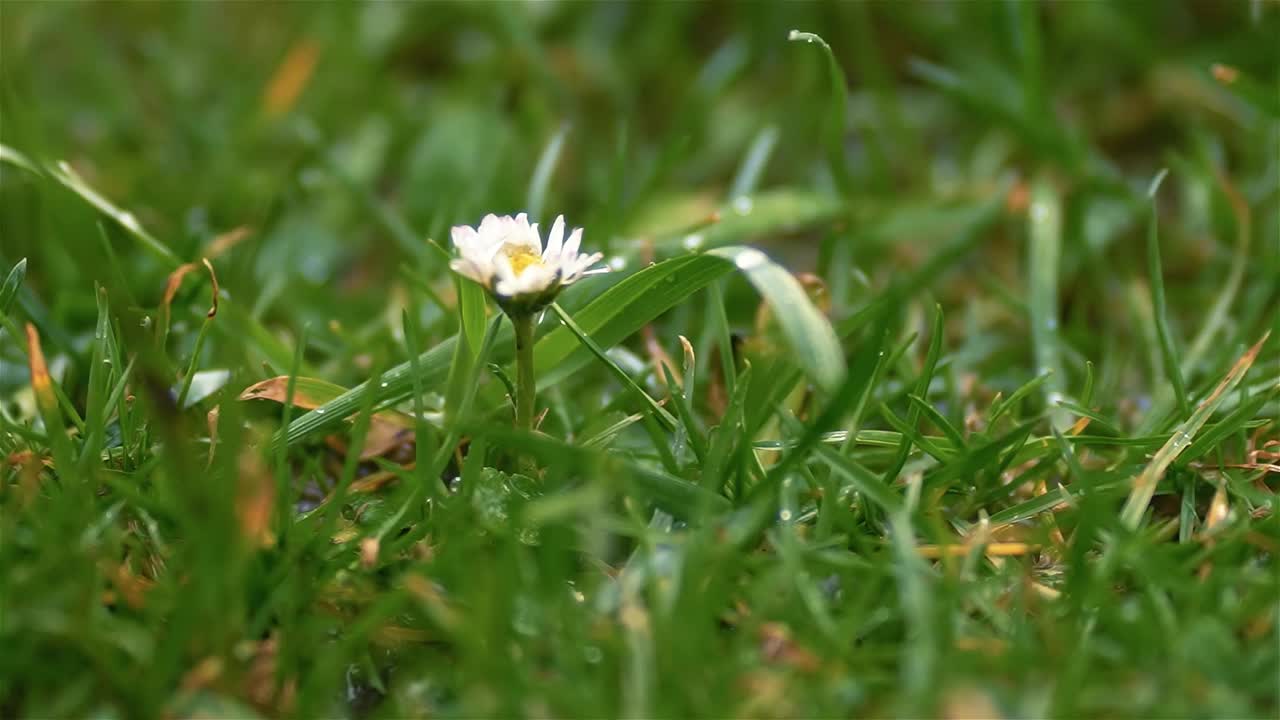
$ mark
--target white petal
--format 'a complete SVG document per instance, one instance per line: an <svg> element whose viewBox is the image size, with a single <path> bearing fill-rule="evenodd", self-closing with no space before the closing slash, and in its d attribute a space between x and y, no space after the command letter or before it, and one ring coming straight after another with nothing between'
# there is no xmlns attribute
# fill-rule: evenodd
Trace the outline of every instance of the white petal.
<svg viewBox="0 0 1280 720"><path fill-rule="evenodd" d="M538 294L546 290L556 279L556 273L553 267L543 265L534 265L525 269L517 280L517 294Z"/></svg>
<svg viewBox="0 0 1280 720"><path fill-rule="evenodd" d="M513 283L505 280L498 280L496 284L493 287L493 292L500 296L507 298L514 297L517 293L517 289Z"/></svg>
<svg viewBox="0 0 1280 720"><path fill-rule="evenodd" d="M451 238L454 246L461 250L478 242L479 237L474 228L464 225L451 227Z"/></svg>
<svg viewBox="0 0 1280 720"><path fill-rule="evenodd" d="M558 262L563 244L564 229L565 225L563 215L561 215L556 218L548 235L546 247L543 253L543 258L544 262L554 265Z"/></svg>
<svg viewBox="0 0 1280 720"><path fill-rule="evenodd" d="M561 253L561 258L573 258L577 255L580 245L583 231L582 228L575 228L566 240Z"/></svg>
<svg viewBox="0 0 1280 720"><path fill-rule="evenodd" d="M450 262L451 269L457 273L484 286L488 285L489 279L481 269L473 262L464 258L457 258Z"/></svg>
<svg viewBox="0 0 1280 720"><path fill-rule="evenodd" d="M603 255L600 253L580 256L571 260L567 260L563 265L563 274L567 282L571 282L584 274L589 267L602 259Z"/></svg>
<svg viewBox="0 0 1280 720"><path fill-rule="evenodd" d="M505 225L504 221L510 219L505 217L501 218L491 213L484 216L478 229L479 235L486 236L501 235L501 230L503 230Z"/></svg>
<svg viewBox="0 0 1280 720"><path fill-rule="evenodd" d="M504 254L498 254L494 259L492 265L492 269L500 282L510 285L515 283L517 277L511 265L509 257Z"/></svg>

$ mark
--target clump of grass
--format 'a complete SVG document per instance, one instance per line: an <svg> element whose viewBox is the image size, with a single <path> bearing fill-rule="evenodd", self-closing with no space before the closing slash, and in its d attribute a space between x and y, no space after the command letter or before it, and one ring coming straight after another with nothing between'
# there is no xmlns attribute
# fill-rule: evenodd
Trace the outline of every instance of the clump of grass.
<svg viewBox="0 0 1280 720"><path fill-rule="evenodd" d="M1280 708L1276 485L1280 472L1280 285L1275 42L1280 15L1262 4L1183 6L1024 3L933 7L901 5L705 6L356 6L304 12L298 7L57 8L0 3L0 646L0 710L6 716L838 716L1269 716ZM448 227L523 208L545 223L562 210L582 223L614 272L573 285L532 322L533 431L519 421L513 331L476 285L449 276ZM1166 167L1158 204L1147 189Z"/></svg>

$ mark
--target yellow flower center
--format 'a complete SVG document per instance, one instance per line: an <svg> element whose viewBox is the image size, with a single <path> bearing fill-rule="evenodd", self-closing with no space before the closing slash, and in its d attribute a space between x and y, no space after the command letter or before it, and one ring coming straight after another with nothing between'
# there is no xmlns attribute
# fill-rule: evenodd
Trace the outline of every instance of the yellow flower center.
<svg viewBox="0 0 1280 720"><path fill-rule="evenodd" d="M527 269L532 266L543 264L541 256L536 252L526 246L516 246L505 251L510 263L514 274L518 277Z"/></svg>

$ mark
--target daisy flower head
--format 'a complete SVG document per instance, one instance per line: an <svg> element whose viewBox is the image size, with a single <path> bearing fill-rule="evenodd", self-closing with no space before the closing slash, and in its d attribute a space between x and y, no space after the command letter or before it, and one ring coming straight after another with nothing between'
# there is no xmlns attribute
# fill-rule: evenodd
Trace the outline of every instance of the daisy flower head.
<svg viewBox="0 0 1280 720"><path fill-rule="evenodd" d="M575 229L565 238L565 220L561 215L554 220L544 248L537 223L530 224L525 212L514 216L485 215L478 227L461 225L452 228L451 237L459 255L449 264L455 272L482 285L489 292L508 315L526 315L541 310L551 303L562 288L587 275L607 272L607 268L592 268L602 257L601 253L579 254L582 228Z"/></svg>

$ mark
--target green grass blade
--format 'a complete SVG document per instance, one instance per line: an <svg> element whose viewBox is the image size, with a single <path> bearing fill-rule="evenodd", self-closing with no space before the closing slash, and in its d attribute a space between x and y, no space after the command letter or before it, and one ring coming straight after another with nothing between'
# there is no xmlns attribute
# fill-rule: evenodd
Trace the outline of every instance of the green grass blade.
<svg viewBox="0 0 1280 720"><path fill-rule="evenodd" d="M1232 434L1245 429L1251 420L1258 417L1259 412L1270 403L1274 402L1280 394L1280 379L1271 389L1252 396L1240 404L1219 422L1204 426L1204 430L1196 438L1178 457L1174 464L1181 467L1203 456Z"/></svg>
<svg viewBox="0 0 1280 720"><path fill-rule="evenodd" d="M815 384L830 393L840 386L845 374L844 358L836 334L827 318L814 306L808 295L792 274L772 261L762 251L745 247L729 247L710 250L707 254L722 258L730 262L744 274L769 305L796 357L797 362Z"/></svg>
<svg viewBox="0 0 1280 720"><path fill-rule="evenodd" d="M689 519L697 517L704 507L714 511L727 510L729 503L725 498L693 484L642 464L630 461L615 453L605 453L572 445L539 433L527 433L514 428L491 424L476 424L465 427L467 434L484 438L491 443L534 455L544 464L562 469L573 468L591 470L589 477L597 478L599 482L612 482L618 478L625 478L636 492L650 499L663 509L679 517Z"/></svg>
<svg viewBox="0 0 1280 720"><path fill-rule="evenodd" d="M1057 400L1061 397L1065 381L1059 350L1060 345L1058 300L1060 267L1062 251L1062 205L1060 197L1046 178L1040 178L1032 186L1028 218L1028 314L1037 375L1048 375L1042 386L1045 400L1053 426L1060 431L1070 426L1070 421L1065 412L1057 408Z"/></svg>
<svg viewBox="0 0 1280 720"><path fill-rule="evenodd" d="M144 228L134 214L120 208L88 184L74 169L69 163L60 162L55 166L47 167L48 175L112 220L132 236L139 241L140 245L171 270L182 264L181 258Z"/></svg>
<svg viewBox="0 0 1280 720"><path fill-rule="evenodd" d="M563 308L554 302L549 306L564 326L568 328L584 346L588 348L610 371L645 407L654 417L659 419L668 430L674 429L677 425L676 419L664 409L646 392L592 340Z"/></svg>
<svg viewBox="0 0 1280 720"><path fill-rule="evenodd" d="M662 262L634 273L601 294L576 313L574 321L599 347L610 347L628 337L663 312L732 269L722 259L710 256L687 256ZM568 328L560 326L539 339L535 346L535 363L541 389L568 378L593 356ZM332 428L356 411L364 384L353 388L291 423L283 439L290 444ZM446 377L457 336L455 334L419 357L419 382L427 389L438 388ZM397 402L407 398L412 391L413 377L410 364L406 362L384 373L378 395L380 403ZM504 326L496 342L494 355L497 362L505 362L512 357L509 327Z"/></svg>
<svg viewBox="0 0 1280 720"><path fill-rule="evenodd" d="M27 259L22 257L9 272L0 288L0 316L8 316L25 277L27 266Z"/></svg>
<svg viewBox="0 0 1280 720"><path fill-rule="evenodd" d="M824 124L824 142L826 146L828 164L838 189L847 196L853 193L853 182L848 169L845 157L844 138L847 123L846 116L849 101L847 84L844 73L829 45L819 36L812 33L793 30L788 34L788 40L820 45L823 50L828 67L830 84L827 113Z"/></svg>
<svg viewBox="0 0 1280 720"><path fill-rule="evenodd" d="M936 306L930 337L930 342L921 372L916 381L914 394L921 397L926 397L940 356L944 331L944 320L941 306ZM908 418L905 425L894 427L903 434L903 439L893 463L885 473L884 480L886 484L893 484L907 462L914 437L919 437L918 430L920 411L918 405L912 405L908 412ZM881 406L887 420L892 414L886 406ZM931 454L939 451L933 447Z"/></svg>
<svg viewBox="0 0 1280 720"><path fill-rule="evenodd" d="M915 394L908 396L908 400L936 426L947 438L956 449L963 451L965 446L963 436L957 428L931 404Z"/></svg>
<svg viewBox="0 0 1280 720"><path fill-rule="evenodd" d="M535 167L527 195L526 210L533 221L540 222L549 227L551 218L542 216L550 183L570 129L568 125L563 125L552 137L541 154Z"/></svg>
<svg viewBox="0 0 1280 720"><path fill-rule="evenodd" d="M821 443L814 446L817 456L860 493L883 510L890 512L894 512L901 508L901 500L893 490L885 484L881 477L827 445Z"/></svg>
<svg viewBox="0 0 1280 720"><path fill-rule="evenodd" d="M1150 201L1147 250L1148 270L1154 320L1165 372L1171 383L1181 419L1187 418L1191 413L1181 369L1182 365L1175 348L1168 320L1164 282L1159 243L1158 222L1157 192L1167 173L1164 169L1152 181L1148 194Z"/></svg>

